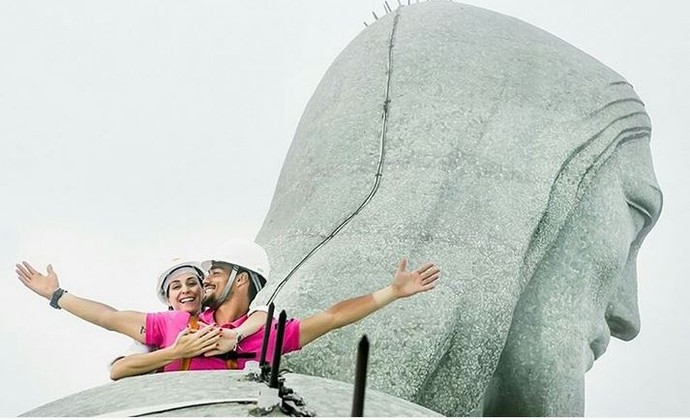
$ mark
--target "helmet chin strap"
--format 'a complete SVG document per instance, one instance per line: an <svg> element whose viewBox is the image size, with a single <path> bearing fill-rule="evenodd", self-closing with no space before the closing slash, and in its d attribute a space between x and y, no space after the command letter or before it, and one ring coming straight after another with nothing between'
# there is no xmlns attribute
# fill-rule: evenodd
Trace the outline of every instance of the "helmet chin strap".
<svg viewBox="0 0 690 420"><path fill-rule="evenodd" d="M238 272L237 267L233 265L233 268L229 276L228 280L221 296L216 307L217 307L224 303L229 296L231 292L232 286L234 282Z"/></svg>

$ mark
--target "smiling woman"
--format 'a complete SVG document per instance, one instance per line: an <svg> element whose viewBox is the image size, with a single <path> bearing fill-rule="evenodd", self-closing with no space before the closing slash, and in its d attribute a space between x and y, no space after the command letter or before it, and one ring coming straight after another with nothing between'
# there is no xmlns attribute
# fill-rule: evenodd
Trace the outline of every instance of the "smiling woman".
<svg viewBox="0 0 690 420"><path fill-rule="evenodd" d="M178 302L180 304L179 309L190 313L194 313L199 311L201 307L202 296L203 292L198 278L192 275L186 277L180 278L170 281L168 294L169 300Z"/></svg>
<svg viewBox="0 0 690 420"><path fill-rule="evenodd" d="M139 346L137 341L127 350L127 354L115 358L111 364L110 377L114 380L155 371L160 369L179 359L183 359L198 356L197 352L207 352L215 349L210 345L215 343L210 335L203 337L196 333L198 325L191 325L182 331L172 346L160 349L156 346ZM183 262L173 259L174 264L159 275L157 287L157 294L160 301L164 304L169 305L169 310L181 311L189 314L194 317L198 315L202 308L203 293L202 284L203 272L193 261Z"/></svg>
<svg viewBox="0 0 690 420"><path fill-rule="evenodd" d="M204 273L196 262L189 261L185 262L179 262L172 260L176 263L159 275L157 287L157 294L160 301L164 304L170 304L169 309L183 310L193 315L198 314L201 310L204 295L202 281L204 277ZM182 299L185 299L185 305L182 305Z"/></svg>

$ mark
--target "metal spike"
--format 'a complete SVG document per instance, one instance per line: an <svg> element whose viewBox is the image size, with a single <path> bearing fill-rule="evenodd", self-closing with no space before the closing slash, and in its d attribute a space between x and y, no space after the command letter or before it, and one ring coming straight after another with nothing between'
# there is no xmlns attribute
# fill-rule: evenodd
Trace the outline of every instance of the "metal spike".
<svg viewBox="0 0 690 420"><path fill-rule="evenodd" d="M377 19L378 21L378 17L375 13L375 12L372 11L372 14L376 21Z"/></svg>
<svg viewBox="0 0 690 420"><path fill-rule="evenodd" d="M279 383L278 378L280 367L280 361L282 352L284 331L285 327L286 319L286 313L284 309L280 314L279 317L277 333L275 344L273 360L273 365L271 369L271 374L270 378L269 387L274 388L279 388Z"/></svg>
<svg viewBox="0 0 690 420"><path fill-rule="evenodd" d="M262 372L262 376L265 376L270 368L266 362L267 349L271 330L275 305L272 301L268 308L268 312L264 330L264 335L262 343L259 366L260 366Z"/></svg>
<svg viewBox="0 0 690 420"><path fill-rule="evenodd" d="M387 0L384 0L384 6L387 11L387 13L393 12L392 11L392 10L387 2Z"/></svg>
<svg viewBox="0 0 690 420"><path fill-rule="evenodd" d="M355 372L353 403L351 417L363 417L364 400L366 384L366 376L369 352L369 342L365 334L361 339L358 346L357 357Z"/></svg>
<svg viewBox="0 0 690 420"><path fill-rule="evenodd" d="M365 28L369 26L368 25L365 21L363 23L365 27Z"/></svg>
<svg viewBox="0 0 690 420"><path fill-rule="evenodd" d="M402 4L400 0L397 0L397 2L400 8L402 5Z"/></svg>

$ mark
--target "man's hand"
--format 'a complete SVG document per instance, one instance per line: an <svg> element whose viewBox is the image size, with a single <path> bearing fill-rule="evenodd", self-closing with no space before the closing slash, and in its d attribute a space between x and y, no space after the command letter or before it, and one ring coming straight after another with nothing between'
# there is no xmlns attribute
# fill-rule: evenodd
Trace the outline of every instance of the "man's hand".
<svg viewBox="0 0 690 420"><path fill-rule="evenodd" d="M198 356L217 348L220 340L220 328L213 325L208 325L194 332L188 327L181 331L172 347L175 355L179 358L189 358Z"/></svg>
<svg viewBox="0 0 690 420"><path fill-rule="evenodd" d="M51 299L52 295L59 287L58 278L51 265L47 265L47 275L44 275L36 270L27 262L23 260L22 264L16 264L15 272L17 273L19 279L25 286L39 295L47 299Z"/></svg>
<svg viewBox="0 0 690 420"><path fill-rule="evenodd" d="M440 269L432 263L427 263L413 271L406 271L407 265L407 259L403 257L400 261L391 285L396 298L402 298L411 296L415 294L433 289L437 284L440 274Z"/></svg>

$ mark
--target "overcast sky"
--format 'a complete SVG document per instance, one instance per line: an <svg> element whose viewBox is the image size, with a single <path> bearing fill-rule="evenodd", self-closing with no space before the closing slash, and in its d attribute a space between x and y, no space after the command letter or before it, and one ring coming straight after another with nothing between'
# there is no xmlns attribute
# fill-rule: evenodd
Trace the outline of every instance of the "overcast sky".
<svg viewBox="0 0 690 420"><path fill-rule="evenodd" d="M0 1L0 269L4 288L0 327L0 416L13 416L60 397L109 382L107 363L130 340L87 324L54 309L19 283L12 269L15 262L23 258L43 267L52 262L66 290L125 309L162 311L154 293L156 276L169 257L203 255L203 250L233 236L253 238L264 220L283 160L306 102L335 56L373 19L371 12L383 13L382 2L365 0L225 1ZM685 1L577 0L466 0L472 4L521 18L558 36L590 54L628 78L646 105L653 122L652 152L665 201L661 219L644 244L639 259L639 287L642 333L629 344L613 340L607 352L587 375L586 414L592 416L690 415L686 397L690 387L689 280L690 265L686 242L690 233L689 145L690 117L685 99L690 96L690 31L687 23L690 7Z"/></svg>

